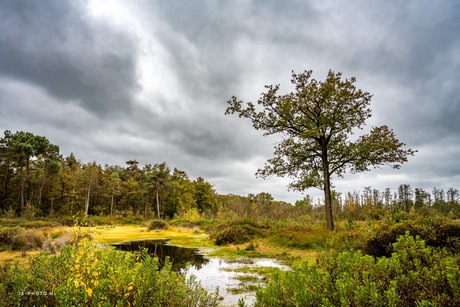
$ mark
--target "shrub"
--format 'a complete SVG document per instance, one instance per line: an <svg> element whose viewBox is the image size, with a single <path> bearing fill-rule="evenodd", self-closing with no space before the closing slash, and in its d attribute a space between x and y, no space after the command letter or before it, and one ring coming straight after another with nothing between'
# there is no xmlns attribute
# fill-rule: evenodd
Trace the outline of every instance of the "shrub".
<svg viewBox="0 0 460 307"><path fill-rule="evenodd" d="M4 227L21 227L29 229L30 228L56 227L61 226L63 225L59 222L54 220L40 219L36 219L14 218L0 218L0 224Z"/></svg>
<svg viewBox="0 0 460 307"><path fill-rule="evenodd" d="M180 219L186 221L199 221L201 218L201 216L197 208L192 208L187 211L183 213L179 216Z"/></svg>
<svg viewBox="0 0 460 307"><path fill-rule="evenodd" d="M151 230L160 230L167 229L168 227L168 223L162 220L156 219L151 221L150 221L148 225L148 229Z"/></svg>
<svg viewBox="0 0 460 307"><path fill-rule="evenodd" d="M433 224L434 236L433 240L427 240L427 244L431 246L438 247L444 247L453 253L460 253L460 225L458 222L454 222L446 220L442 220L434 225Z"/></svg>
<svg viewBox="0 0 460 307"><path fill-rule="evenodd" d="M398 236L404 235L405 231L409 231L411 234L420 236L425 239L429 236L428 230L421 225L417 224L412 221L407 221L390 226L386 224L381 227L374 236L365 241L362 249L364 253L374 256L378 257L383 256L387 257L391 255L392 251L392 244L396 242Z"/></svg>
<svg viewBox="0 0 460 307"><path fill-rule="evenodd" d="M21 250L28 250L40 248L46 239L45 229L24 229L23 227L19 227L0 227L0 240L1 244L0 249Z"/></svg>
<svg viewBox="0 0 460 307"><path fill-rule="evenodd" d="M11 245L12 245L16 236L25 231L24 227L20 227L16 226L17 227L0 227L0 241L1 243L0 250L7 249L11 249Z"/></svg>
<svg viewBox="0 0 460 307"><path fill-rule="evenodd" d="M22 267L17 263L9 269L0 286L0 298L6 306L175 306L218 306L218 294L208 294L193 278L189 279L171 270L171 264L168 262L159 270L158 260L149 256L146 250L140 256L127 252L118 252L110 248L103 249L97 248L87 240L83 240L72 246L65 246L57 257L43 253L33 259L28 267Z"/></svg>
<svg viewBox="0 0 460 307"><path fill-rule="evenodd" d="M251 238L247 230L239 226L230 226L226 228L217 233L215 241L216 246L217 245L224 245L232 243L240 244L243 243L250 241Z"/></svg>
<svg viewBox="0 0 460 307"><path fill-rule="evenodd" d="M230 225L226 226L217 227L217 234L215 234L215 244L219 245L232 244L230 243L240 244L248 242L252 239L256 237L266 237L269 226L249 219L243 219L232 222Z"/></svg>
<svg viewBox="0 0 460 307"><path fill-rule="evenodd" d="M198 227L204 231L213 232L213 228L214 229L219 225L220 221L216 220L203 219L199 220L193 221L178 219L173 219L175 220L168 221L169 225L180 226L180 227L191 228Z"/></svg>
<svg viewBox="0 0 460 307"><path fill-rule="evenodd" d="M84 238L90 238L91 236L89 232L78 228L76 232L69 230L61 228L63 227L48 228L48 227L36 229L26 229L22 227L0 227L0 250L18 250L22 251L38 249L42 248L47 251L56 252L58 248Z"/></svg>
<svg viewBox="0 0 460 307"><path fill-rule="evenodd" d="M415 238L406 233L393 244L394 251L391 258L382 257L377 260L371 256L362 254L358 251L337 253L324 253L318 260L318 264L310 265L306 262L297 267L293 271L281 272L264 288L258 290L256 306L417 306L427 306L431 305L448 306L460 306L460 274L459 265L455 260L442 251L435 250L427 246L424 241L419 238Z"/></svg>
<svg viewBox="0 0 460 307"><path fill-rule="evenodd" d="M392 244L395 242L398 236L403 235L408 231L413 235L419 235L429 246L447 249L454 253L460 253L460 224L455 222L443 219L423 219L425 220L413 221L406 221L390 226L386 224L381 228L377 232L374 236L365 241L362 250L367 254L372 255L377 257L382 256L390 256L393 250Z"/></svg>
<svg viewBox="0 0 460 307"><path fill-rule="evenodd" d="M30 250L36 248L41 248L42 245L46 238L44 234L41 230L30 229L23 232L17 234L13 237L12 242L12 250Z"/></svg>

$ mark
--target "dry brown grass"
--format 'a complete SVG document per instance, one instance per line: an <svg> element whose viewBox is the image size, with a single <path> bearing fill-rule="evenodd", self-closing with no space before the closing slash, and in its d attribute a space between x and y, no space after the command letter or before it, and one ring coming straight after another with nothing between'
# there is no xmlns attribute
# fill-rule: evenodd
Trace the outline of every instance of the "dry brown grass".
<svg viewBox="0 0 460 307"><path fill-rule="evenodd" d="M30 255L35 255L42 251L45 251L51 253L55 253L62 247L70 244L76 240L89 236L89 234L72 227L57 226L57 227L32 228L28 229L11 228L11 232L7 233L6 241L2 247L4 251L0 252L0 264L4 264L10 261L17 260L24 261L28 259Z"/></svg>
<svg viewBox="0 0 460 307"><path fill-rule="evenodd" d="M35 250L33 251L26 251L28 252L20 251L6 251L0 252L0 266L4 266L14 261L17 261L22 264L26 264L29 259L34 256L38 255L41 251L39 250Z"/></svg>

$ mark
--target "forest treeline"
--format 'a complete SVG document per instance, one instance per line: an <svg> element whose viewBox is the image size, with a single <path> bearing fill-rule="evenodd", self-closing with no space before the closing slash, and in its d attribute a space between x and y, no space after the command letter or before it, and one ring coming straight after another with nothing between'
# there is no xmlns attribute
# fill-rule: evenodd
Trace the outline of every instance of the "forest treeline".
<svg viewBox="0 0 460 307"><path fill-rule="evenodd" d="M22 131L14 133L7 130L0 140L0 209L2 214L28 216L73 215L77 213L88 215L142 215L148 217L171 218L185 215L196 214L212 218L227 218L248 216L279 219L284 218L293 218L308 214L320 217L324 214L323 204L315 202L309 195L293 204L275 200L270 193L264 192L245 196L235 195L219 195L213 188L212 184L200 177L193 180L183 171L176 168L171 169L165 162L140 166L136 160L128 160L125 166L111 165L102 166L94 161L83 163L72 154L66 157L61 156L58 146L53 144L45 137ZM414 210L423 215L441 214L454 218L460 218L459 190L452 188L446 190L435 188L429 192L402 183L396 191L391 191L389 187L383 191L366 187L361 191L354 191L343 194L332 192L332 203L336 218L361 219L373 218L378 219L384 216L386 212L397 210L409 212Z"/></svg>

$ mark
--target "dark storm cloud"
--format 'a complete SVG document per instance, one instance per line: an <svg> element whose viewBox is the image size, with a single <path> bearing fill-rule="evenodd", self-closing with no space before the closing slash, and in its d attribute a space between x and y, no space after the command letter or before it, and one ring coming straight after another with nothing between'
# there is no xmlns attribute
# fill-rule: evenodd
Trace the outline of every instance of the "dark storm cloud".
<svg viewBox="0 0 460 307"><path fill-rule="evenodd" d="M315 78L323 79L328 69L343 71L345 77L356 76L360 86L374 94L373 104L374 116L371 125L388 124L402 141L424 153L411 159L399 173L392 170L375 171L374 175L390 173L384 178L394 178L398 173L403 181L428 176L435 178L454 175L455 170L438 167L429 168L430 172L425 171L427 164L438 165L440 156L447 164L454 163L452 155L435 153L435 148L445 148L447 142L460 142L456 133L459 121L454 120L459 114L458 105L460 72L459 65L459 5L451 0L435 6L430 2L405 1L397 3L360 1L356 2L281 2L272 1L250 2L186 2L164 1L153 4L154 15L164 23L156 36L171 57L169 65L176 73L181 93L193 100L192 105L207 105L207 112L189 112L190 118L202 118L191 125L180 122L175 126L173 138L184 152L214 161L221 147L229 164L232 158L250 160L264 151L267 159L273 151L268 142L252 132L250 126L218 115L226 108L225 102L233 94L244 100L256 101L265 84L281 83L282 90L289 89L289 72L313 68ZM220 119L225 127L213 128ZM217 121L205 120L212 117Z"/></svg>
<svg viewBox="0 0 460 307"><path fill-rule="evenodd" d="M118 30L114 30L101 23L91 20L83 1L18 1L0 1L0 27L2 31L0 38L0 74L4 77L28 82L44 88L48 93L65 102L72 101L80 103L86 109L99 115L111 112L129 109L134 95L138 90L136 75L136 60L133 39L128 37Z"/></svg>
<svg viewBox="0 0 460 307"><path fill-rule="evenodd" d="M150 10L148 14L155 22L151 26L159 43L168 53L168 65L177 78L178 88L184 108L178 108L167 114L157 114L154 129L162 139L172 142L182 151L194 156L213 161L237 159L247 160L264 152L270 154L273 141L262 138L261 133L253 130L249 122L243 122L234 116L225 116L226 102L232 95L247 94L260 93L267 82L271 82L270 71L284 61L276 55L272 58L272 53L279 49L277 39L282 39L281 43L296 42L292 30L302 22L286 23L286 21L302 18L315 18L315 13L304 4L297 4L293 7L287 7L276 2L244 2L186 1L149 2ZM179 104L175 101L161 102L157 101L151 103L156 105ZM292 32L286 32L290 37L283 35L285 24ZM284 67L287 78L291 68ZM257 76L261 74L269 77ZM258 98L252 95L251 99Z"/></svg>
<svg viewBox="0 0 460 307"><path fill-rule="evenodd" d="M355 75L369 87L374 96L374 103L376 114L380 122L395 126L405 140L415 145L422 145L428 142L436 142L455 131L459 131L458 121L452 119L459 115L460 73L459 53L460 49L460 3L453 1L444 1L435 5L428 1L405 1L397 4L386 2L363 2L359 5L360 10L355 13L356 7L343 3L337 5L342 14L333 11L329 13L333 18L328 20L343 27L343 32L348 42L336 41L336 48L342 47L338 53L340 64L346 72ZM354 15L355 20L345 24L346 19Z"/></svg>
<svg viewBox="0 0 460 307"><path fill-rule="evenodd" d="M373 94L371 126L386 124L395 130L397 137L420 152L398 171L385 168L360 175L348 175L333 182L339 191L359 190L368 185L381 189L388 186L395 190L400 183L427 188L443 186L459 177L456 157L460 140L460 91L460 5L455 1L434 2L430 1L215 1L0 1L0 125L6 129L28 130L48 137L59 145L67 155L71 152L84 161L123 165L128 159L137 159L141 164L167 162L169 166L185 170L192 178L202 176L211 181L221 193L248 193L267 191L282 199L300 198L286 193L286 181L255 179L254 174L272 154L277 138L262 137L263 132L254 130L250 122L223 113L232 94L245 101L257 101L266 84L281 84L281 92L291 91L290 72L313 69L315 79L323 80L329 69L343 72L345 77L357 76L359 87ZM321 195L321 191L307 190L310 194Z"/></svg>
<svg viewBox="0 0 460 307"><path fill-rule="evenodd" d="M158 37L174 59L171 63L179 78L183 79L181 83L190 94L195 95L207 94L224 101L250 79L252 75L266 72L286 61L290 53L289 49L301 45L305 50L305 43L299 44L302 40L307 43L312 38L309 32L305 30L307 23L317 20L318 15L309 3L299 2L290 2L288 6L285 2L275 1L245 1L241 2L229 1L159 1L152 6L157 15L170 29L158 31ZM291 68L284 67L288 73ZM260 82L269 82L270 80L260 80ZM280 53L280 47L285 50Z"/></svg>

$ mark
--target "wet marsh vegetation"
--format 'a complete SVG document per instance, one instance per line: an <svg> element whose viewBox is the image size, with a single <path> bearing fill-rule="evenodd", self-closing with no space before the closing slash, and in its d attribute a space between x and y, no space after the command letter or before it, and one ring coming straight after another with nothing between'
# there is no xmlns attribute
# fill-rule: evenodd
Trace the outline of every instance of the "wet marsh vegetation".
<svg viewBox="0 0 460 307"><path fill-rule="evenodd" d="M298 220L274 220L245 218L237 220L193 220L177 219L168 221L136 220L132 223L95 223L97 219L71 227L52 220L25 221L21 219L0 219L1 253L0 293L2 304L13 305L112 305L122 301L140 307L146 301L145 290L159 281L170 286L178 290L166 296L160 296L158 302L181 306L186 302L204 306L233 306L237 305L256 306L303 305L412 306L416 304L436 304L446 306L454 306L460 303L460 256L460 221L443 218L428 218L406 215L404 219L395 219L337 222L335 232L325 231L324 222L312 218L308 223ZM149 272L156 271L155 280L137 277L146 265ZM118 248L128 250L123 256L108 245L123 242ZM177 251L166 253L160 254L170 247ZM219 294L214 293L219 284ZM185 257L174 259L173 255ZM196 256L199 262L191 261ZM156 242L157 246L147 246Z"/></svg>

